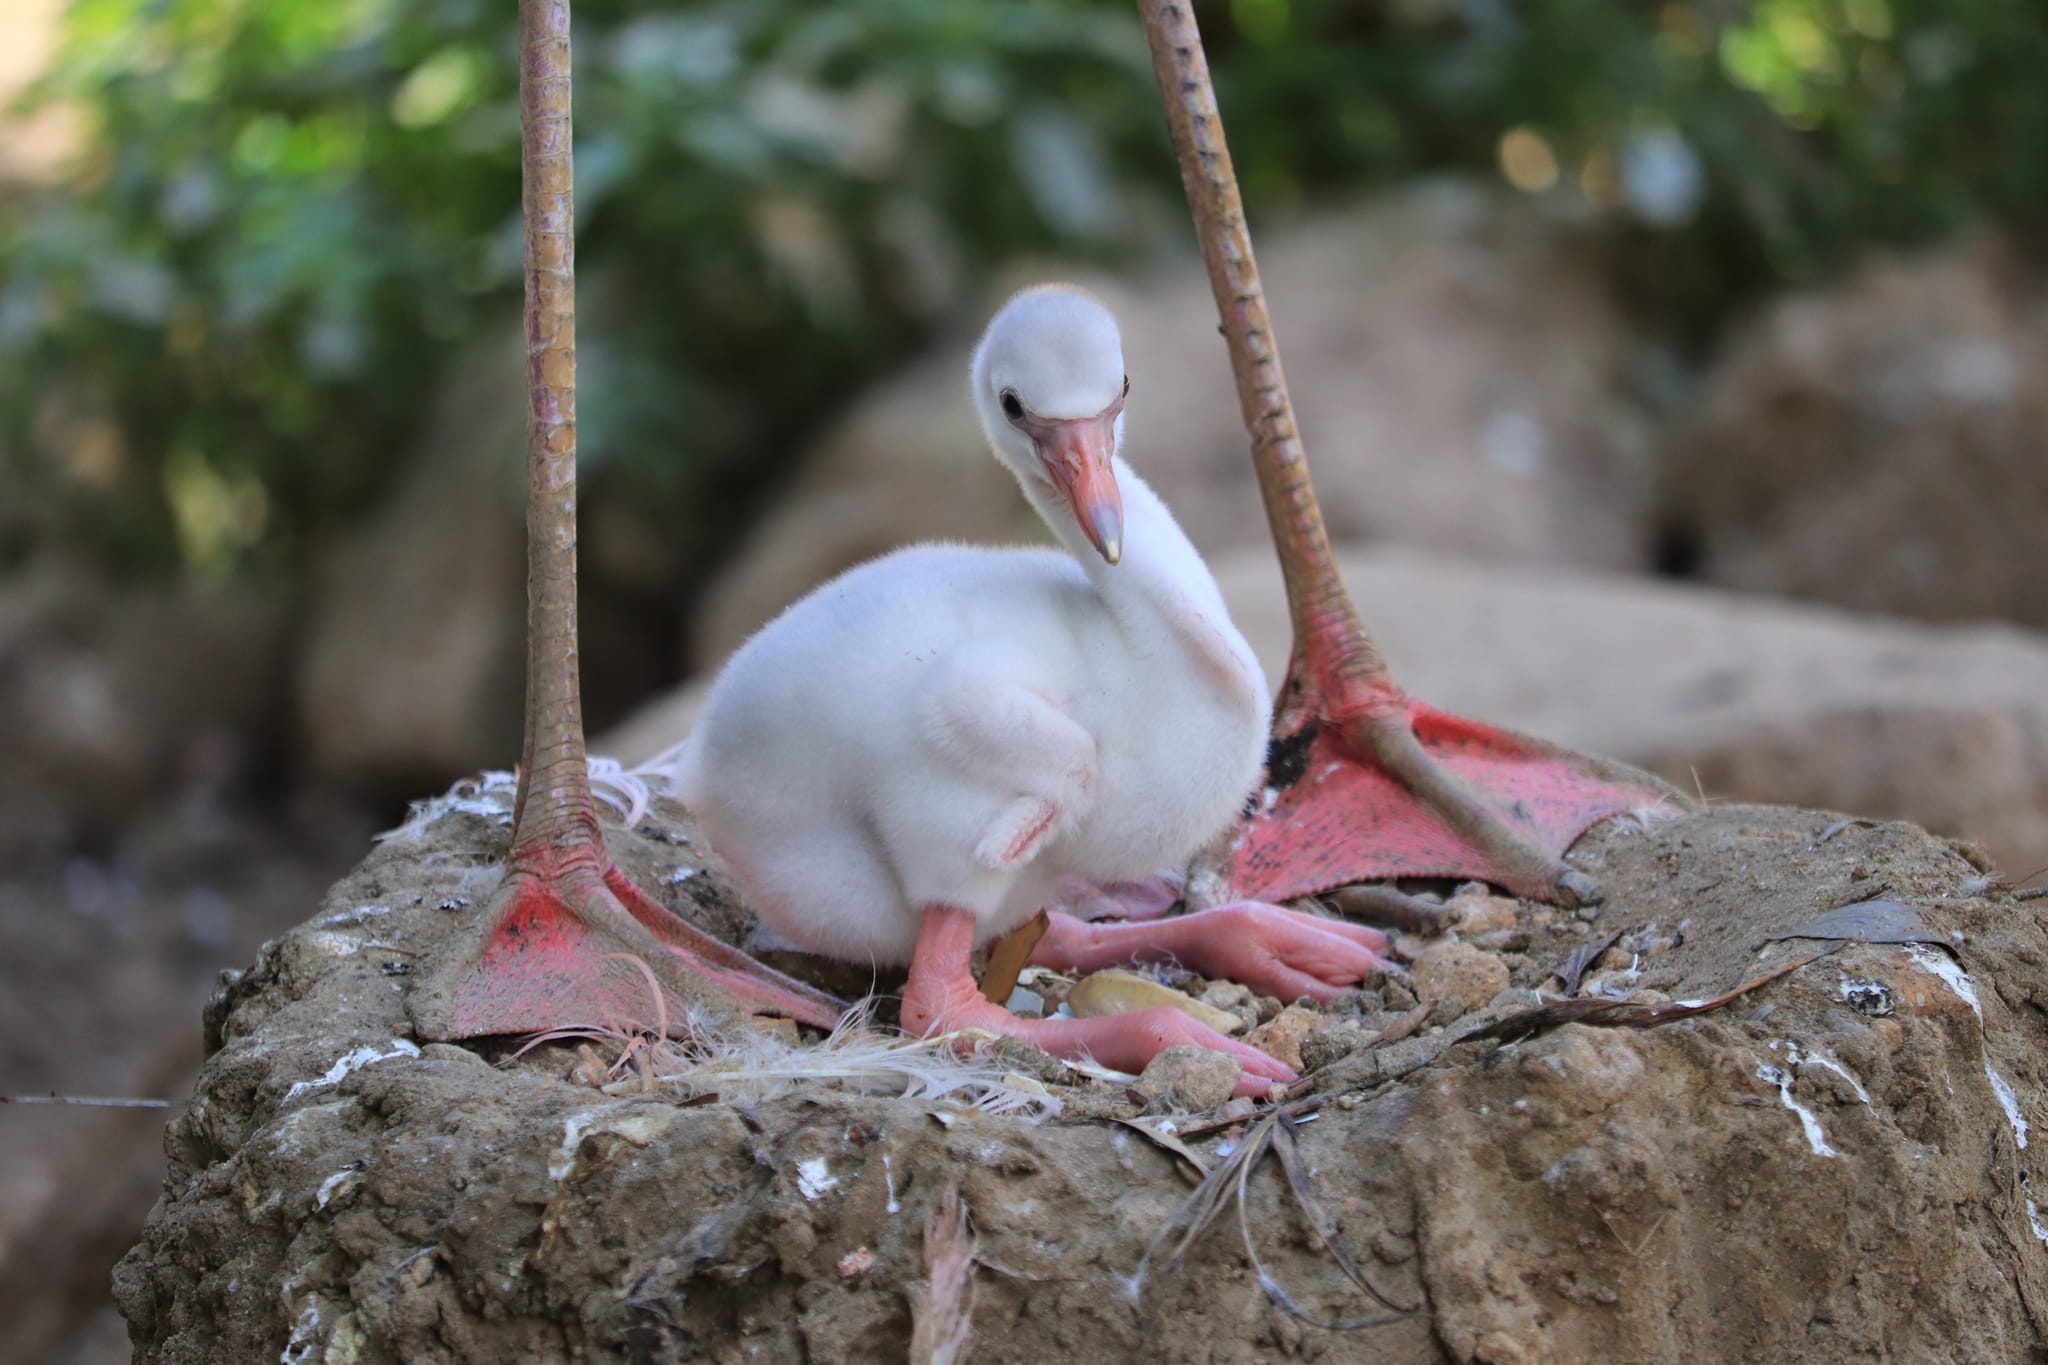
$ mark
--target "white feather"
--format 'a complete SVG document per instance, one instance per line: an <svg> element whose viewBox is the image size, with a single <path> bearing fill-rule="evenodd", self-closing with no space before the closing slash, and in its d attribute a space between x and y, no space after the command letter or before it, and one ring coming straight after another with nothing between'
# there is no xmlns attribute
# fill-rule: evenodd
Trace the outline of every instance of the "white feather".
<svg viewBox="0 0 2048 1365"><path fill-rule="evenodd" d="M954 1034L914 1040L872 1029L870 1007L851 1011L830 1036L818 1044L792 1043L766 1032L696 1033L686 1040L656 1043L653 1057L654 1079L694 1095L714 1092L729 1102L761 1102L795 1092L812 1093L821 1084L924 1101L952 1101L991 1113L1008 1113L1033 1118L1057 1117L1063 1107L1059 1098L1032 1079L1011 1074L1003 1065L976 1052L959 1052Z"/></svg>

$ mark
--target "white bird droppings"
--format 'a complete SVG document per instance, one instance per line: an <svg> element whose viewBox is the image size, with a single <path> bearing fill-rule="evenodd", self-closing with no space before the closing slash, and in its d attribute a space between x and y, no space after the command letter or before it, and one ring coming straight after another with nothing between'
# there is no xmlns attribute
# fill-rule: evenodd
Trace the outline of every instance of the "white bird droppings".
<svg viewBox="0 0 2048 1365"><path fill-rule="evenodd" d="M353 955L365 947L372 945L360 939L341 933L326 931L316 931L305 936L308 946L318 951L337 957Z"/></svg>
<svg viewBox="0 0 2048 1365"><path fill-rule="evenodd" d="M548 1164L548 1175L551 1181L561 1181L572 1170L581 1139L590 1127L599 1110L583 1110L572 1114L565 1120L563 1137Z"/></svg>
<svg viewBox="0 0 2048 1365"><path fill-rule="evenodd" d="M517 779L510 771L489 770L473 780L464 780L441 796L414 803L403 825L375 836L378 841L416 836L427 827L455 812L489 818L509 814L517 787Z"/></svg>
<svg viewBox="0 0 2048 1365"><path fill-rule="evenodd" d="M366 904L354 907L346 907L314 920L311 927L320 928L336 928L359 924L368 919L390 913L390 906Z"/></svg>
<svg viewBox="0 0 2048 1365"><path fill-rule="evenodd" d="M1785 1043L1788 1062L1795 1067L1804 1064L1818 1065L1836 1073L1848 1083L1860 1101L1866 1105L1870 1104L1870 1097L1865 1087L1845 1066L1831 1058L1815 1054L1802 1053L1795 1041L1787 1039Z"/></svg>
<svg viewBox="0 0 2048 1365"><path fill-rule="evenodd" d="M359 1047L341 1057L321 1076L313 1080L298 1082L291 1086L284 1097L287 1102L313 1090L335 1085L354 1071L373 1063L403 1056L416 1058L421 1055L418 1046L406 1040L394 1039L390 1043L391 1051L380 1051L373 1046Z"/></svg>
<svg viewBox="0 0 2048 1365"><path fill-rule="evenodd" d="M2015 1091L1987 1060L1985 1064L1986 1075L2005 1112L2019 1148L2024 1150L2028 1145L2028 1124L2019 1107Z"/></svg>
<svg viewBox="0 0 2048 1365"><path fill-rule="evenodd" d="M308 1360L317 1344L316 1336L322 1323L317 1299L309 1296L295 1321L287 1342L279 1357L280 1365L301 1365Z"/></svg>
<svg viewBox="0 0 2048 1365"><path fill-rule="evenodd" d="M1906 946L1907 954L1916 966L1942 980L1961 998L1968 1004L1981 1023L1983 1012L1976 988L1967 973L1945 953L1917 943Z"/></svg>
<svg viewBox="0 0 2048 1365"><path fill-rule="evenodd" d="M323 1210L337 1193L360 1178L361 1171L359 1166L350 1166L336 1172L325 1179L316 1192L316 1208Z"/></svg>
<svg viewBox="0 0 2048 1365"><path fill-rule="evenodd" d="M1981 1026L1984 1016L1977 990L1966 972L1944 953L1919 944L1907 945L1907 953L1916 966L1940 978L1972 1008ZM2020 1108L2015 1091L1991 1065L1987 1057L1984 1066L1985 1074L2007 1117L2018 1147L2024 1150L2028 1144L2028 1124Z"/></svg>
<svg viewBox="0 0 2048 1365"><path fill-rule="evenodd" d="M583 1139L595 1132L615 1135L642 1146L653 1140L669 1120L670 1111L632 1107L614 1104L597 1106L574 1112L565 1119L563 1138L549 1162L548 1175L551 1180L561 1181L573 1170Z"/></svg>
<svg viewBox="0 0 2048 1365"><path fill-rule="evenodd" d="M1840 1154L1825 1141L1824 1131L1815 1114L1791 1097L1792 1073L1774 1065L1762 1064L1756 1073L1759 1078L1777 1086L1783 1103L1798 1116L1811 1149L1816 1156L1832 1158Z"/></svg>
<svg viewBox="0 0 2048 1365"><path fill-rule="evenodd" d="M826 1160L820 1156L801 1161L798 1166L798 1186L800 1192L806 1200L814 1201L838 1186L838 1178L830 1173Z"/></svg>

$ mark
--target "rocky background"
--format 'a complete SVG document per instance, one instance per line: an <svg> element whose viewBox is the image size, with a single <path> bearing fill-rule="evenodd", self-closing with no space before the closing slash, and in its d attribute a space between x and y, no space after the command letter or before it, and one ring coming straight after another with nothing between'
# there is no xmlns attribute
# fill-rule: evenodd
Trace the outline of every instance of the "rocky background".
<svg viewBox="0 0 2048 1365"><path fill-rule="evenodd" d="M1706 315L1657 306L1642 284L1658 254L1596 214L1470 168L1315 196L1260 219L1260 259L1328 521L1361 609L1408 686L1432 701L1645 765L1712 801L1767 800L1901 820L1970 842L2015 885L2048 867L2048 276L2027 233L1987 214L1908 246L1870 245ZM516 754L523 607L517 337L505 326L455 350L357 511L306 545L292 572L130 573L49 534L24 466L0 460L0 855L0 1092L186 1097L201 1054L198 1011L217 975L300 921L412 798ZM598 751L643 758L687 729L694 683L780 606L845 566L912 538L996 540L1036 535L1015 492L981 458L961 379L973 332L1009 286L1050 276L1083 280L1119 312L1132 365L1131 455L1213 560L1240 620L1274 670L1286 652L1286 623L1202 272L1170 233L1147 230L1105 255L1024 242L988 271L936 276L880 362L848 360L834 397L803 422L730 438L736 464L692 491L721 525L676 522L632 480L594 478L584 505L586 676ZM107 1274L137 1234L165 1171L162 1113L1 1106L0 1358L97 1364L128 1356ZM88 133L52 114L0 137L6 174L41 184ZM109 434L88 388L39 407L34 430L89 471ZM29 80L53 40L54 0L17 0L0 19L0 79ZM583 326L594 339L631 328L630 289L592 275ZM808 260L801 214L771 220L792 261Z"/></svg>

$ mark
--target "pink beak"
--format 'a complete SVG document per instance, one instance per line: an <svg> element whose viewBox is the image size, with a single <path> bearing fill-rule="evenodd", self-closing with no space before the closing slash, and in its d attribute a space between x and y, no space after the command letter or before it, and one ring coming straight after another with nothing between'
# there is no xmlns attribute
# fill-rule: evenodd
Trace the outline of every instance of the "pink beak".
<svg viewBox="0 0 2048 1365"><path fill-rule="evenodd" d="M1081 530L1108 563L1115 566L1121 557L1122 505L1111 462L1116 448L1114 413L1078 419L1046 421L1035 442L1046 473L1070 504Z"/></svg>

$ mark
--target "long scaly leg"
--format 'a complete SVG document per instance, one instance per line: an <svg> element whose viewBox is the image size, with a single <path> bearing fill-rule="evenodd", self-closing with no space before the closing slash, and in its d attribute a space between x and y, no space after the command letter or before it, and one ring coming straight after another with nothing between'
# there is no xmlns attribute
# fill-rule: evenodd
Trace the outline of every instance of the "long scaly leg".
<svg viewBox="0 0 2048 1365"><path fill-rule="evenodd" d="M1139 0L1184 182L1222 320L1259 483L1287 586L1296 643L1277 709L1267 794L1243 829L1227 870L1238 894L1277 901L1371 878L1406 875L1477 877L1529 896L1571 902L1597 898L1592 881L1563 863L1562 852L1599 818L1677 796L1649 775L1432 708L1405 695L1368 636L1338 576L1291 406L1196 22L1188 0Z"/></svg>
<svg viewBox="0 0 2048 1365"><path fill-rule="evenodd" d="M782 1014L829 1029L846 1007L839 1001L775 972L698 930L645 895L611 864L596 816L584 743L577 644L575 479L576 444L569 0L520 0L522 147L528 397L528 640L524 750L508 873L463 946L423 972L408 1002L422 1035L439 1040L649 1018L651 1011L636 971L621 973L611 959L634 956L646 965L674 1004Z"/></svg>

